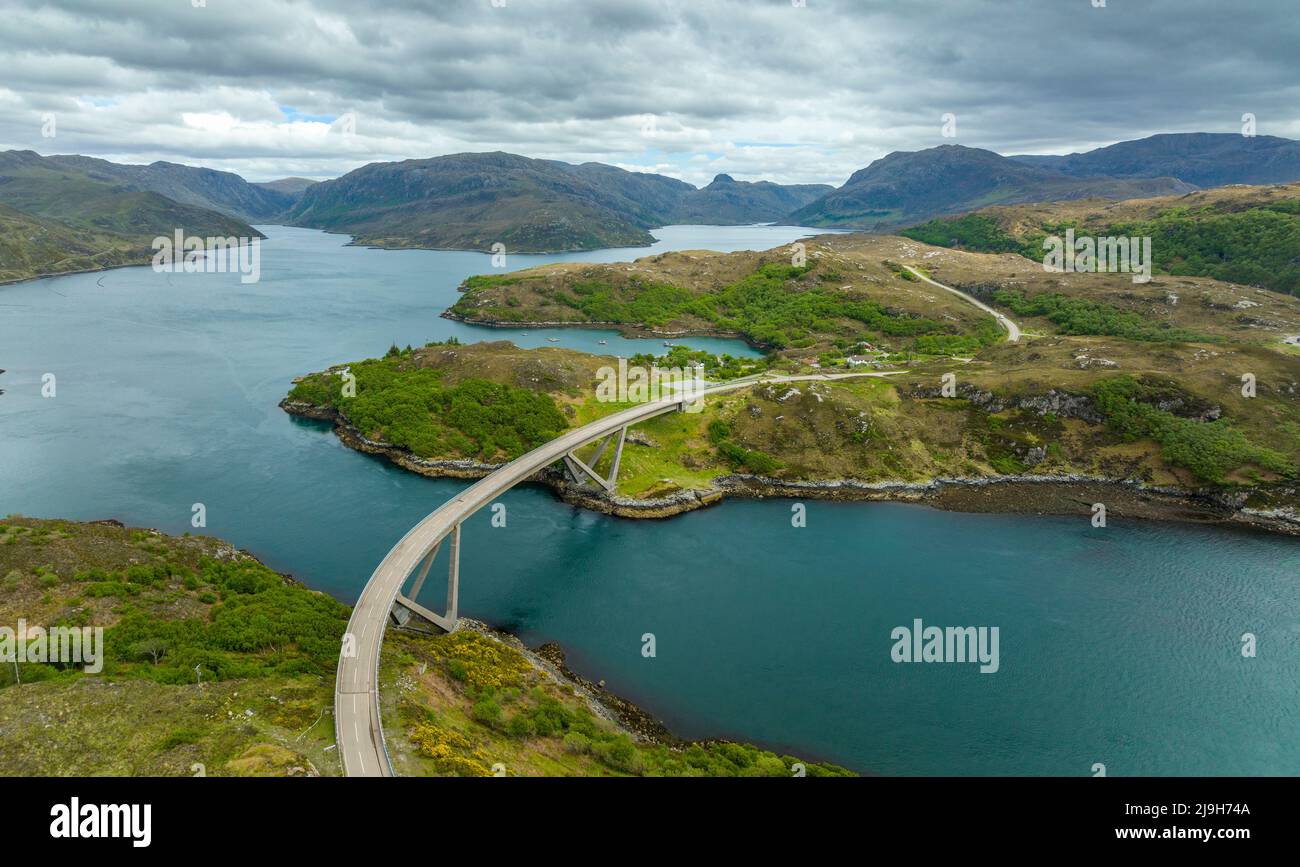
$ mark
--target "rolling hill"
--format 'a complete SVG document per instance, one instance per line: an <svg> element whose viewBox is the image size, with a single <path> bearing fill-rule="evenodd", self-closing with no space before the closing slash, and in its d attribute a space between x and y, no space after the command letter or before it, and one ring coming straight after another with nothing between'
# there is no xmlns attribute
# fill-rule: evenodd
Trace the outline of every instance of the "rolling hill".
<svg viewBox="0 0 1300 867"><path fill-rule="evenodd" d="M114 233L76 230L57 221L37 217L0 204L0 284L37 276L93 270L148 261L151 251L146 243Z"/></svg>
<svg viewBox="0 0 1300 867"><path fill-rule="evenodd" d="M1119 201L1085 200L1028 205L994 206L954 218L939 218L901 231L908 237L935 245L981 252L1015 252L1035 261L1043 259L1043 238L1072 227L1078 235L1152 237L1152 254L1156 272L1177 276L1202 276L1300 295L1300 183L1270 186L1230 186L1178 196Z"/></svg>
<svg viewBox="0 0 1300 867"><path fill-rule="evenodd" d="M1185 134L1162 134L1065 156L1011 156L1011 160L1077 177L1151 178L1169 176L1203 188L1231 184L1270 184L1300 181L1300 142L1272 136L1247 137L1238 134L1189 133Z"/></svg>
<svg viewBox="0 0 1300 867"><path fill-rule="evenodd" d="M353 234L357 243L379 246L486 250L499 241L509 250L534 252L651 244L652 239L647 230L675 199L671 182L662 185L610 167L593 169L499 153L458 154L421 160L371 164L307 189L285 218L290 224Z"/></svg>
<svg viewBox="0 0 1300 867"><path fill-rule="evenodd" d="M1078 178L1010 159L990 151L957 145L945 145L916 152L894 152L855 172L843 186L824 195L787 216L784 222L795 225L846 227L880 230L916 223L938 215L960 213L993 204L1094 198L1121 199L1187 193L1196 187L1174 178Z"/></svg>
<svg viewBox="0 0 1300 867"><path fill-rule="evenodd" d="M178 202L158 193L117 183L103 173L78 170L79 163L62 162L27 151L0 152L0 219L6 230L0 249L0 280L10 280L149 261L151 240L158 236L172 236L177 229L191 235L259 238L263 235L239 219L199 206Z"/></svg>
<svg viewBox="0 0 1300 867"><path fill-rule="evenodd" d="M249 223L272 221L293 204L295 196L287 191L249 183L237 174L161 161L145 165L128 165L80 155L58 155L43 158L54 166L73 170L101 182L125 187L131 190L153 192L177 202L215 211Z"/></svg>
<svg viewBox="0 0 1300 867"><path fill-rule="evenodd" d="M674 223L742 224L773 221L828 188L812 185L787 187L766 182L742 184L722 175L703 190L666 176L634 172L599 163L570 164L497 152L456 154L428 159L367 165L344 176L309 187L285 217L290 224L355 234L357 243L388 247L488 250L498 241L512 252L545 252L648 245L654 240L647 229Z"/></svg>

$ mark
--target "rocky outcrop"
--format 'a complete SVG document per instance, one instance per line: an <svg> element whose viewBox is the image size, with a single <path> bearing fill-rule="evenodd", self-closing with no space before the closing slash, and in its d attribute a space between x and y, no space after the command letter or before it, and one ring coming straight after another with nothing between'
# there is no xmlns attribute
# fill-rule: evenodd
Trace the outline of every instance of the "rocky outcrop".
<svg viewBox="0 0 1300 867"><path fill-rule="evenodd" d="M1034 412L1041 416L1051 414L1063 418L1074 418L1093 423L1101 423L1103 419L1091 396L1050 389L1046 394L1015 397L1003 396L962 383L956 387L956 397L968 401L974 406L988 413L998 413L1014 407ZM906 392L905 396L913 398L943 398L941 387L920 386Z"/></svg>
<svg viewBox="0 0 1300 867"><path fill-rule="evenodd" d="M1086 395L1068 393L1054 389L1041 396L1029 396L1018 398L1016 402L1017 407L1035 412L1040 416L1050 414L1063 418L1073 418L1096 424L1101 423L1103 419L1092 398Z"/></svg>

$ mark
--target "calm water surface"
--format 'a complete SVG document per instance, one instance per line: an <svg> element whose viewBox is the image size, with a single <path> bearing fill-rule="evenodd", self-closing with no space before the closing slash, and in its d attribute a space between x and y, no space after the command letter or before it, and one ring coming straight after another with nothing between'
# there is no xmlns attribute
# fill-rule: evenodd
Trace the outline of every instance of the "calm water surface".
<svg viewBox="0 0 1300 867"><path fill-rule="evenodd" d="M1083 519L951 514L911 505L809 503L807 528L791 528L789 501L737 502L664 522L627 522L572 509L542 490L521 487L507 494L508 528L491 529L485 512L466 523L462 567L462 612L513 629L529 642L559 641L576 669L645 704L681 735L743 737L883 774L1088 774L1096 761L1112 774L1300 774L1300 546L1294 540L1160 523L1113 523L1096 531ZM507 338L523 346L559 345L612 353L662 350L660 343L582 329L522 332L471 327L440 318L464 276L491 271L488 256L473 253L375 250L345 246L345 236L266 226L261 283L241 285L235 275L163 275L137 267L0 288L0 513L88 519L110 517L175 533L187 531L192 503L206 504L209 532L255 552L270 565L351 602L385 552L411 526L464 484L417 477L340 446L326 425L292 419L275 407L295 375L383 352L390 344ZM919 617L928 624L999 626L1000 672L982 676L973 665L893 664L890 631ZM655 248L510 258L510 269L568 260L620 261L667 249L766 249L808 234L791 227L667 227ZM692 346L749 355L736 340L683 339ZM1258 657L1244 660L1238 649L1244 631L1258 636ZM43 372L57 374L57 398L39 397ZM641 657L641 635L656 634L657 658Z"/></svg>

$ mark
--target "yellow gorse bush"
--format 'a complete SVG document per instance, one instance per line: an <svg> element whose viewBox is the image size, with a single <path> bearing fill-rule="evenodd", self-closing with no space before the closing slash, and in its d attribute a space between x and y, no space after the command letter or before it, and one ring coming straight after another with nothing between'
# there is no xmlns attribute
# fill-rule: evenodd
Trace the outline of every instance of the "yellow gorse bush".
<svg viewBox="0 0 1300 867"><path fill-rule="evenodd" d="M437 650L443 654L444 660L454 660L464 667L464 680L467 685L476 689L487 687L499 688L521 686L526 675L531 672L532 667L523 655L499 642L470 631L461 631L437 638Z"/></svg>
<svg viewBox="0 0 1300 867"><path fill-rule="evenodd" d="M423 754L434 760L435 767L439 772L461 776L491 776L489 758L462 734L454 730L443 727L431 721L417 723L411 733L411 740Z"/></svg>

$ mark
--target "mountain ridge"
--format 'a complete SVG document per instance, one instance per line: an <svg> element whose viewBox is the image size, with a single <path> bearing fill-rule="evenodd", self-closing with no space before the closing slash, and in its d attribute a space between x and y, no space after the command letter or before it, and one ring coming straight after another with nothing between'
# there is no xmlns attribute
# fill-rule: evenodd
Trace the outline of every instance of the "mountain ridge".
<svg viewBox="0 0 1300 867"><path fill-rule="evenodd" d="M235 173L163 161L158 161L145 165L116 163L98 158L79 155L52 155L44 158L53 164L73 169L105 182L115 182L139 191L154 192L180 203L216 211L248 223L271 221L293 204L294 196L270 187L250 183Z"/></svg>
<svg viewBox="0 0 1300 867"><path fill-rule="evenodd" d="M595 162L575 164L497 151L460 153L391 162L372 162L326 182L294 177L252 184L234 173L162 161L132 166L82 155L40 155L32 151L0 151L0 202L30 216L97 233L116 232L136 239L185 226L196 232L249 235L252 221L282 223L353 235L354 243L377 246L490 251L499 243L511 252L562 252L653 244L652 229L671 224L738 225L768 223L890 231L991 206L1096 199L1116 201L1187 194L1203 187L1300 180L1300 142L1277 137L1173 132L1067 155L1004 155L953 143L916 151L894 151L855 171L842 186L741 181L723 172L702 188L671 177ZM36 228L23 222L25 234L46 247L58 228Z"/></svg>
<svg viewBox="0 0 1300 867"><path fill-rule="evenodd" d="M990 205L1035 201L1056 201L1090 197L1124 199L1187 193L1197 187L1175 178L1141 178L1121 179L1106 177L1078 178L1013 160L991 151L952 144L913 152L895 151L855 172L845 184L790 214L785 221L796 225L829 226L879 230L904 226L942 215L962 213Z"/></svg>
<svg viewBox="0 0 1300 867"><path fill-rule="evenodd" d="M265 236L241 220L214 210L174 200L156 192L121 183L103 172L93 173L93 158L84 158L92 172L80 170L76 162L54 160L29 151L0 151L0 225L6 234L0 243L0 281L150 262L152 239L159 236L171 237L179 229L190 235L255 238Z"/></svg>
<svg viewBox="0 0 1300 867"><path fill-rule="evenodd" d="M776 221L788 211L786 205L808 200L821 186L718 181L701 190L685 182L659 174L634 172L597 162L574 164L497 152L459 153L419 160L368 164L338 178L308 187L298 202L283 216L290 224L353 234L357 243L389 247L490 250L498 243L517 252L552 252L616 246L646 246L654 242L648 229L692 220L725 225Z"/></svg>
<svg viewBox="0 0 1300 867"><path fill-rule="evenodd" d="M1158 175L1169 175L1203 188L1238 183L1257 185L1284 183L1300 180L1300 142L1274 136L1245 136L1233 133L1173 133L1154 135L1141 139L1123 141L1089 151L1061 156L1013 155L1008 159L1078 177L1107 176L1121 178L1152 177Z"/></svg>

